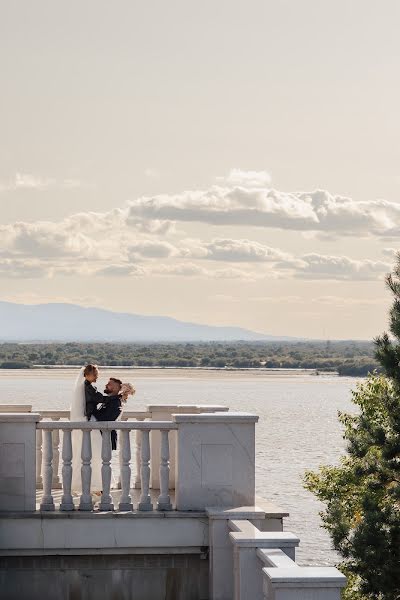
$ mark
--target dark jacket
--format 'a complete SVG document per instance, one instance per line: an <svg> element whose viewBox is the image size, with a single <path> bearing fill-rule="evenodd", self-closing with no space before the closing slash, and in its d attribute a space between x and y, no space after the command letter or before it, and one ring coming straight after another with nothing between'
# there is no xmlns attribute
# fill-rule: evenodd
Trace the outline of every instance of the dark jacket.
<svg viewBox="0 0 400 600"><path fill-rule="evenodd" d="M119 396L108 396L98 392L96 387L86 380L85 381L85 415L89 421L92 415L99 421L107 421L116 420L120 413L121 401ZM112 450L115 450L117 446L117 434L114 429L111 433ZM97 410L97 404L102 404L101 408Z"/></svg>
<svg viewBox="0 0 400 600"><path fill-rule="evenodd" d="M94 415L97 421L115 421L119 417L121 410L121 399L119 395L115 396L105 396L106 402L104 402L100 408L95 410ZM114 429L111 432L111 437L112 449L116 451L117 445L117 433Z"/></svg>

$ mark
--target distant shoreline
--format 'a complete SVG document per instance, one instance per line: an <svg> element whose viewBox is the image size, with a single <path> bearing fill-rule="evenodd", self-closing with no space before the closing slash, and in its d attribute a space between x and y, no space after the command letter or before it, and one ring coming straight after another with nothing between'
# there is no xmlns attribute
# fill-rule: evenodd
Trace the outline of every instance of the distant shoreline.
<svg viewBox="0 0 400 600"><path fill-rule="evenodd" d="M313 368L265 367L255 368L257 367L212 367L200 366L196 367L192 366L166 366L158 365L148 366L126 365L106 365L98 364L99 369L128 370L132 370L153 371L157 370L172 371L176 370L180 371L217 372L231 372L235 373L240 372L273 373L288 374L293 373L319 375L339 376L338 372ZM17 367L9 368L0 366L0 370L19 371L23 370L27 371L40 370L75 370L82 367L82 365L45 365L35 364L28 368L24 367Z"/></svg>

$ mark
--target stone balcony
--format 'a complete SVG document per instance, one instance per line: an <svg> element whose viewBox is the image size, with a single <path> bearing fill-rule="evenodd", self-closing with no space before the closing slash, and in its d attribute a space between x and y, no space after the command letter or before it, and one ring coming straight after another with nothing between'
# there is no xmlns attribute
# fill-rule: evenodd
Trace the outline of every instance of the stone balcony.
<svg viewBox="0 0 400 600"><path fill-rule="evenodd" d="M334 568L309 569L297 566L294 555L299 539L284 529L285 512L255 497L255 427L259 417L248 413L228 412L222 407L152 406L142 413L125 413L122 421L97 423L70 423L67 412L53 411L30 412L30 407L20 407L14 412L4 405L0 414L0 590L6 590L6 600L61 598L159 600L290 600L294 599L337 600L346 579ZM91 494L91 431L102 430L102 493L97 503ZM81 492L79 496L72 495L72 432L81 431ZM118 452L112 454L109 431L118 430ZM114 473L115 490L111 484Z"/></svg>

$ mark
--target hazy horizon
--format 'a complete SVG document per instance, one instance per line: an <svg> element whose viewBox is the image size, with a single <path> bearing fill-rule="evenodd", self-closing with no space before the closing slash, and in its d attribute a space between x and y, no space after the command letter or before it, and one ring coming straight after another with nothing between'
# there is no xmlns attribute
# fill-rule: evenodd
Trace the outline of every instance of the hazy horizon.
<svg viewBox="0 0 400 600"><path fill-rule="evenodd" d="M322 339L369 340L386 329L390 298L383 277L392 269L400 235L400 175L398 163L400 73L399 3L395 0L317 1L261 0L205 1L200 5L174 0L167 4L93 1L62 4L42 0L29 4L5 0L0 7L0 63L3 80L0 119L0 300L28 304L63 302L137 314L170 316L181 321L243 328L272 335Z"/></svg>

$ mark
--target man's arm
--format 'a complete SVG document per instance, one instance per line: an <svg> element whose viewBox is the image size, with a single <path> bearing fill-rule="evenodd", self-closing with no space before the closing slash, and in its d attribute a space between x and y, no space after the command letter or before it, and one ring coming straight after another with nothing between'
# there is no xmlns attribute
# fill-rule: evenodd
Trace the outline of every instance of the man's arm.
<svg viewBox="0 0 400 600"><path fill-rule="evenodd" d="M121 412L121 400L119 395L105 397L106 402L103 402L102 406L98 409L96 408L93 414L98 421L105 421L116 420Z"/></svg>
<svg viewBox="0 0 400 600"><path fill-rule="evenodd" d="M85 415L89 421L96 410L97 404L102 403L108 398L102 394L95 389L91 383L85 380Z"/></svg>

